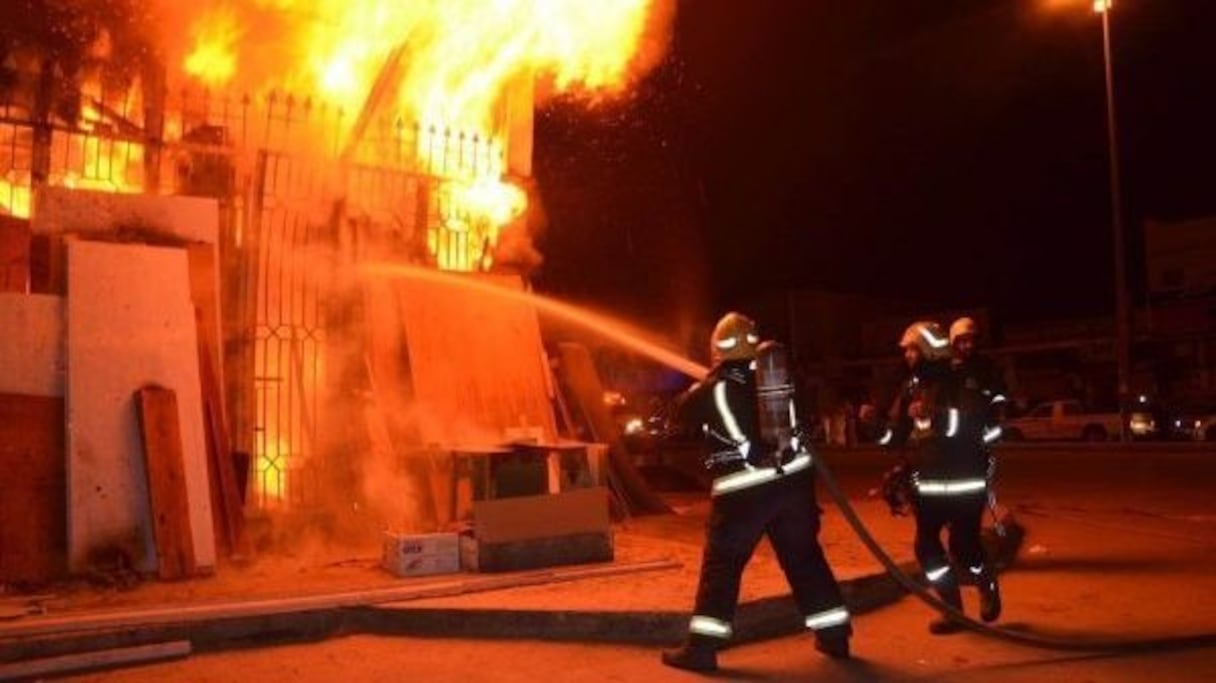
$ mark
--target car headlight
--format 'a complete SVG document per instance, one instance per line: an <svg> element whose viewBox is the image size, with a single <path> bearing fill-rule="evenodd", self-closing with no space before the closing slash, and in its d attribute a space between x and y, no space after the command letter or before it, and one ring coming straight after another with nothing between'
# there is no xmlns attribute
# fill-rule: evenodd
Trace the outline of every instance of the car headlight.
<svg viewBox="0 0 1216 683"><path fill-rule="evenodd" d="M632 435L641 434L644 430L644 423L642 419L638 417L632 417L625 422L623 429L625 434Z"/></svg>

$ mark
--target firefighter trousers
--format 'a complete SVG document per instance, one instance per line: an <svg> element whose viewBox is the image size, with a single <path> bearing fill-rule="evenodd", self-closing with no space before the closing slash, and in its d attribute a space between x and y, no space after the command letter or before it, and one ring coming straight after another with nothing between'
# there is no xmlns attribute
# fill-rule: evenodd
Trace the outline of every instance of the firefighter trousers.
<svg viewBox="0 0 1216 683"><path fill-rule="evenodd" d="M988 575L989 571L981 541L981 522L987 499L987 491L982 489L953 495L919 495L916 506L916 523L915 554L929 581L943 599L957 608L961 608L958 571L968 572L973 579ZM948 532L948 551L942 540L943 530Z"/></svg>
<svg viewBox="0 0 1216 683"><path fill-rule="evenodd" d="M714 497L707 528L707 540L704 548L694 617L690 629L693 635L730 638L739 593L741 576L761 537L768 536L808 628L823 637L849 637L851 627L838 584L818 542L821 512L816 503L812 470L808 468L765 483Z"/></svg>

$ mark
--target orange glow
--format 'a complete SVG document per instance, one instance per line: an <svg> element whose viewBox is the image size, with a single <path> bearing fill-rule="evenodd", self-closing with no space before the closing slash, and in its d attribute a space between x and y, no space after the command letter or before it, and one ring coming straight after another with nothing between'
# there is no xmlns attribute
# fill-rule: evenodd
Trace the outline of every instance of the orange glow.
<svg viewBox="0 0 1216 683"><path fill-rule="evenodd" d="M114 137L101 107L101 86L96 80L84 83L81 89L82 101L80 114L72 129L55 131L51 139L48 185L126 193L137 193L143 190L143 176L144 146L139 143ZM29 218L31 214L32 172L27 168L11 168L0 180L0 212L20 218ZM138 85L125 96L132 102L131 110L138 111ZM11 131L6 140L0 138L0 145L14 145Z"/></svg>
<svg viewBox="0 0 1216 683"><path fill-rule="evenodd" d="M287 502L286 473L291 454L290 447L280 437L272 437L264 444L258 444L259 448L254 469L255 478L254 487L257 493L257 499L264 506L268 504L281 504Z"/></svg>
<svg viewBox="0 0 1216 683"><path fill-rule="evenodd" d="M609 95L622 91L658 56L649 43L665 31L670 0L286 0L200 0L201 12L177 6L165 11L187 15L193 42L183 61L184 72L210 87L226 86L262 92L278 89L316 95L357 114L375 92L378 106L398 111L425 131L459 131L436 146L435 136L420 134L415 152L419 166L446 178L437 230L477 234L471 236L428 234L431 253L440 267L457 270L485 268L501 227L526 211L526 195L505 181L508 126L505 113L511 91L521 83L537 79L552 92ZM466 158L466 140L481 141L478 158ZM347 116L344 124L351 126L358 116Z"/></svg>
<svg viewBox="0 0 1216 683"><path fill-rule="evenodd" d="M30 214L31 195L29 174L25 172L10 171L9 175L0 179L0 212L20 218L28 218Z"/></svg>
<svg viewBox="0 0 1216 683"><path fill-rule="evenodd" d="M648 340L647 335L622 322L573 305L526 291L505 288L483 281L404 264L382 263L362 266L359 271L367 277L388 278L409 278L456 287L462 287L510 301L523 302L536 307L537 311L593 331L625 348L698 380L704 379L708 372L708 368L655 341Z"/></svg>
<svg viewBox="0 0 1216 683"><path fill-rule="evenodd" d="M335 102L356 106L365 100L391 53L404 45L407 52L397 90L399 103L425 126L434 125L487 132L495 123L494 110L511 79L540 75L551 79L558 92L615 93L628 86L656 4L666 0L411 0L227 0L201 0L197 14L188 19L192 41L183 68L211 85L232 85L252 89L282 88L320 94ZM242 27L277 28L258 32L241 41ZM178 7L165 11L179 13L192 10Z"/></svg>
<svg viewBox="0 0 1216 683"><path fill-rule="evenodd" d="M192 30L194 46L191 52L186 56L183 66L186 73L211 86L221 85L227 82L236 74L236 42L242 35L235 15L229 8L221 7L207 13L197 21Z"/></svg>

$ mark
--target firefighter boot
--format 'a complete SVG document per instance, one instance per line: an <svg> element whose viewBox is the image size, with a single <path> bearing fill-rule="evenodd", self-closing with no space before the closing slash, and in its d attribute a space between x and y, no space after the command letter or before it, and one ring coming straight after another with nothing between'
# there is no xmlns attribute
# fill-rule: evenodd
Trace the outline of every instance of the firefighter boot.
<svg viewBox="0 0 1216 683"><path fill-rule="evenodd" d="M851 634L851 627L846 625L846 627L826 629L815 634L815 649L833 659L850 659L849 639Z"/></svg>
<svg viewBox="0 0 1216 683"><path fill-rule="evenodd" d="M686 642L678 649L664 651L661 656L662 661L666 666L697 672L711 672L717 670L717 662L716 653L718 643L712 639L692 633Z"/></svg>
<svg viewBox="0 0 1216 683"><path fill-rule="evenodd" d="M963 609L960 589L957 583L953 581L945 581L934 586L941 600L961 613ZM960 632L964 629L962 625L947 616L943 615L929 624L929 631L935 635L946 635Z"/></svg>
<svg viewBox="0 0 1216 683"><path fill-rule="evenodd" d="M977 584L980 594L980 617L985 622L993 622L999 618L1002 608L999 586L997 582L995 573L990 569L977 576Z"/></svg>

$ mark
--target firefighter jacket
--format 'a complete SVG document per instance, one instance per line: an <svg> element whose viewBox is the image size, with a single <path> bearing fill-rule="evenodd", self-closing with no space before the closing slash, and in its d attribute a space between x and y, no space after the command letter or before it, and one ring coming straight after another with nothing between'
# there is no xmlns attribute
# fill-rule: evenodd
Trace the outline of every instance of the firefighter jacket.
<svg viewBox="0 0 1216 683"><path fill-rule="evenodd" d="M974 355L967 359L953 361L952 366L957 402L965 420L978 423L974 425L969 425L969 429L979 429L982 442L991 444L1000 438L1005 406L1007 400L1004 382L998 369L986 357Z"/></svg>
<svg viewBox="0 0 1216 683"><path fill-rule="evenodd" d="M680 398L678 413L682 422L702 431L706 453L704 463L714 477L713 494L717 495L770 482L784 474L808 468L811 458L810 453L779 453L775 444L764 443L760 438L756 376L751 359L724 360L711 370L705 379L694 385Z"/></svg>
<svg viewBox="0 0 1216 683"><path fill-rule="evenodd" d="M909 463L918 493L922 495L968 493L985 490L988 462L982 440L987 419L987 407L974 413L981 401L968 393L965 374L957 372L945 361L921 364L904 382L888 413L887 430L880 440L883 445L898 449L907 449ZM917 415L909 414L914 405L917 409Z"/></svg>

